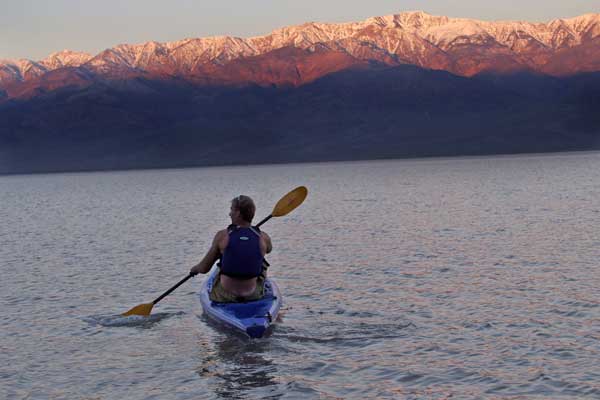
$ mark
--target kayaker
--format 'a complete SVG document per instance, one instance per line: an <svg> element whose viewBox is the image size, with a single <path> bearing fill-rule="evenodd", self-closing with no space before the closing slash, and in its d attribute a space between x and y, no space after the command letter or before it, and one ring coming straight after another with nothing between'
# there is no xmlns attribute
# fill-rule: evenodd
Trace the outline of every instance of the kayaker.
<svg viewBox="0 0 600 400"><path fill-rule="evenodd" d="M214 282L210 296L211 300L217 302L236 302L256 300L263 297L266 274L266 265L263 257L272 250L272 243L268 234L251 225L256 209L254 202L249 196L241 195L232 200L229 215L231 219L231 225L227 228L216 233L210 248L201 261L189 271L194 275L200 273L204 274L210 271L215 262L221 259L219 266L219 272Z"/></svg>

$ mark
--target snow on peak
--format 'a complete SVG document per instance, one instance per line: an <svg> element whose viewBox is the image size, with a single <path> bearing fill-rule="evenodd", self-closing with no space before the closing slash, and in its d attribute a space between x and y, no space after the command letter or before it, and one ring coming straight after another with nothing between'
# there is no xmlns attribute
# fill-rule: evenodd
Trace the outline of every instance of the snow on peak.
<svg viewBox="0 0 600 400"><path fill-rule="evenodd" d="M0 62L0 81L9 79L24 80L58 68L84 66L96 71L108 73L127 70L150 71L171 74L187 73L201 65L209 63L220 65L236 59L264 54L274 50L289 46L311 51L321 46L345 52L360 59L366 59L370 57L389 58L425 66L432 64L445 69L449 62L449 54L455 49L465 45L503 47L508 51L518 55L541 49L549 52L568 47L576 46L587 40L600 36L600 14L588 14L566 19L558 19L544 23L533 23L522 21L487 21L431 15L423 11L410 11L397 14L369 18L358 22L334 23L322 23L310 22L300 25L279 28L266 35L247 38L220 36L201 38L192 38L163 43L152 41L134 45L122 44L106 50L94 56L84 53L66 50L52 54L38 62L23 60Z"/></svg>
<svg viewBox="0 0 600 400"><path fill-rule="evenodd" d="M58 68L67 67L77 67L83 64L93 57L89 54L84 52L78 52L67 50L62 50L64 51L56 52L51 54L46 58L38 62L42 65L49 70L53 70Z"/></svg>
<svg viewBox="0 0 600 400"><path fill-rule="evenodd" d="M468 36L488 36L493 38L502 45L511 46L510 40L516 34L525 34L551 48L558 48L565 44L555 42L557 31L566 31L572 38L571 46L581 43L582 38L591 27L600 25L600 14L589 14L569 19L554 20L547 23L533 23L521 21L498 21L494 22L463 18L452 18L441 16L434 16L418 11L397 14L392 16L379 17L380 21L393 21L399 29L405 29L422 37L445 50L456 38Z"/></svg>

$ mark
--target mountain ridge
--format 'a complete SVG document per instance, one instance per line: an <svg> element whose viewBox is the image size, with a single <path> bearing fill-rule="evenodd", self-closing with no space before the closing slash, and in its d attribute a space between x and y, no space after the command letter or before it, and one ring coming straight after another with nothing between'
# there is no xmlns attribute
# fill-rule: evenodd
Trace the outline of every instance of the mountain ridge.
<svg viewBox="0 0 600 400"><path fill-rule="evenodd" d="M247 38L224 36L185 39L171 42L151 41L139 44L121 44L94 55L65 50L38 61L26 60L0 61L0 90L5 90L9 97L20 97L16 93L32 93L21 86L35 87L35 80L60 68L82 68L102 79L121 79L136 76L148 76L196 80L231 63L262 56L287 47L313 52L317 49L345 53L356 60L356 64L374 60L389 65L410 64L429 69L444 70L460 76L470 76L489 71L504 73L526 70L557 76L600 70L600 46L596 43L600 33L600 14L590 14L564 19L555 19L545 23L533 23L522 21L483 21L472 19L435 16L419 11L415 11L365 19L358 22L334 23L320 23L312 22L279 28L266 35ZM248 82L259 84L272 84L277 79L262 79ZM241 81L235 77L227 77L224 81ZM584 60L580 56L583 51L587 55Z"/></svg>

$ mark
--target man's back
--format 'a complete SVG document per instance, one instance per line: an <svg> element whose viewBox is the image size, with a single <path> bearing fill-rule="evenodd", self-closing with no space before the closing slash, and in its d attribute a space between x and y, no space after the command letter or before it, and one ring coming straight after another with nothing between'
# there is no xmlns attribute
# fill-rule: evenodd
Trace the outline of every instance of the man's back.
<svg viewBox="0 0 600 400"><path fill-rule="evenodd" d="M252 294L256 288L257 278L255 277L247 279L242 279L226 275L222 273L220 275L220 281L224 289L237 296L243 297ZM230 232L226 229L218 232L215 239L217 240L219 250L221 255L225 254L225 252L229 244L229 236ZM259 243L261 255L264 257L271 249L271 241L269 236L264 232L260 232L260 238Z"/></svg>

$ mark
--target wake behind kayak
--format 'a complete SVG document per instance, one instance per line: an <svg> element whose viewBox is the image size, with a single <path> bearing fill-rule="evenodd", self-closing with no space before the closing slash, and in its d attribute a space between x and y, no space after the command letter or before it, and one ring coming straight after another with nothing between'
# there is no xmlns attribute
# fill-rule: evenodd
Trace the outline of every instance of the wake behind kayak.
<svg viewBox="0 0 600 400"><path fill-rule="evenodd" d="M199 294L200 302L206 315L211 319L229 328L242 333L252 338L258 338L263 337L277 318L280 309L282 304L282 299L279 289L274 281L268 278L265 280L265 294L262 299L253 301L236 303L218 303L210 300L209 295L215 278L217 274L215 268L204 281Z"/></svg>

